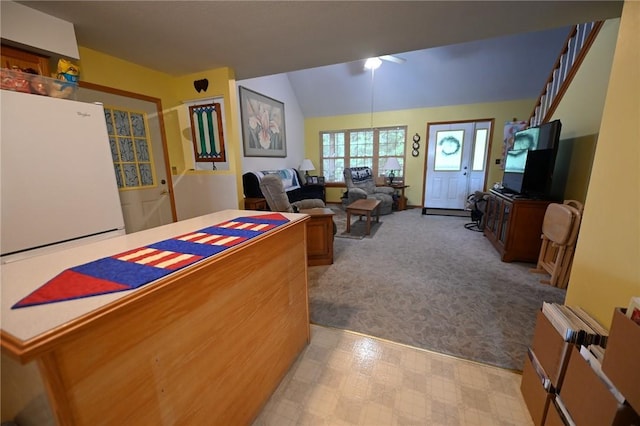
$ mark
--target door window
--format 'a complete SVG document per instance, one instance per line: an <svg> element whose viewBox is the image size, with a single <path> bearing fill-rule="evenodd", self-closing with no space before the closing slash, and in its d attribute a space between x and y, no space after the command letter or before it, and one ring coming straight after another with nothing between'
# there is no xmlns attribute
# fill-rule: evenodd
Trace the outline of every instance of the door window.
<svg viewBox="0 0 640 426"><path fill-rule="evenodd" d="M130 111L119 108L114 108L105 106L104 111L112 157L119 189L134 189L155 186L155 176L151 152L151 147L148 137L146 114L142 112Z"/></svg>
<svg viewBox="0 0 640 426"><path fill-rule="evenodd" d="M435 158L434 169L436 171L457 171L461 169L462 159L462 142L464 139L464 130L456 130L454 131L437 131L436 136Z"/></svg>

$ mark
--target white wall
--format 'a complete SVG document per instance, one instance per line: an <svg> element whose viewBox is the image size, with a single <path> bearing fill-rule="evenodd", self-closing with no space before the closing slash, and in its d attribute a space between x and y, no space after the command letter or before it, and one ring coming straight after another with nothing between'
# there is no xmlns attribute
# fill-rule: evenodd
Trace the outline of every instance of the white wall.
<svg viewBox="0 0 640 426"><path fill-rule="evenodd" d="M201 173L189 174L184 173L181 175L173 175L174 196L175 198L177 218L179 221L227 209L237 209L238 205L235 176L230 174L217 174L217 175ZM210 196L204 196L201 194L210 194Z"/></svg>
<svg viewBox="0 0 640 426"><path fill-rule="evenodd" d="M278 74L270 76L236 81L238 86L242 86L259 93L284 103L287 157L283 158L265 157L242 157L242 172L286 168L298 168L304 158L304 118L297 99L286 74ZM238 134L242 136L242 130L238 128Z"/></svg>

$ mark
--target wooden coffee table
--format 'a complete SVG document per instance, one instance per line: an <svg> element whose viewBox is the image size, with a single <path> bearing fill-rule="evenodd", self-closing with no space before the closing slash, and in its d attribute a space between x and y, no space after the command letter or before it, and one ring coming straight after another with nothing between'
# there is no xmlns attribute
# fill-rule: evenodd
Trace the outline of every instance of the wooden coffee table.
<svg viewBox="0 0 640 426"><path fill-rule="evenodd" d="M346 207L347 217L346 233L350 233L351 223L351 214L359 215L361 221L362 216L366 216L367 220L366 227L366 231L365 235L369 235L371 228L371 215L375 213L376 222L379 222L379 206L382 201L375 199L361 199L352 203Z"/></svg>

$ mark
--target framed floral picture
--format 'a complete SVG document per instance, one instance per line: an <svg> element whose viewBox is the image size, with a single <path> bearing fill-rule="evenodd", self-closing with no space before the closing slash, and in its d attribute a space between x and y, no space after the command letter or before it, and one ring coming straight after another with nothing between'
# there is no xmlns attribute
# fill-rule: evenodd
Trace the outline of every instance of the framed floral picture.
<svg viewBox="0 0 640 426"><path fill-rule="evenodd" d="M244 155L248 157L286 157L286 145L284 103L240 86L239 89Z"/></svg>

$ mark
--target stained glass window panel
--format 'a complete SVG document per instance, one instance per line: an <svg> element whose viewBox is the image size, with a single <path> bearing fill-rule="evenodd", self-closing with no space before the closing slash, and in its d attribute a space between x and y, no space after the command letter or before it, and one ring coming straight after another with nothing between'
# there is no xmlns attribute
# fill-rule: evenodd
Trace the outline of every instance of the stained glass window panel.
<svg viewBox="0 0 640 426"><path fill-rule="evenodd" d="M131 135L131 131L128 112L124 111L115 110L114 113L115 124L117 131L117 135L122 136L127 136Z"/></svg>
<svg viewBox="0 0 640 426"><path fill-rule="evenodd" d="M149 163L145 164L139 164L141 182L142 186L148 186L153 184L153 178L152 171Z"/></svg>
<svg viewBox="0 0 640 426"><path fill-rule="evenodd" d="M125 179L125 187L136 187L140 186L139 176L136 164L123 164L123 168Z"/></svg>
<svg viewBox="0 0 640 426"><path fill-rule="evenodd" d="M136 142L136 148L137 160L141 162L148 162L150 161L149 150L147 145L147 141L143 139L137 139Z"/></svg>
<svg viewBox="0 0 640 426"><path fill-rule="evenodd" d="M212 103L189 106L192 140L195 158L196 163L213 163L226 161L226 153L224 143L224 136L222 124L221 107L221 103Z"/></svg>
<svg viewBox="0 0 640 426"><path fill-rule="evenodd" d="M105 107L105 117L109 139L110 149L116 175L116 179L119 189L136 189L155 186L155 178L151 142L147 135L149 134L147 129L146 114L142 112L135 112Z"/></svg>
<svg viewBox="0 0 640 426"><path fill-rule="evenodd" d="M140 137L144 138L146 134L145 130L145 126L144 119L143 115L139 113L131 113L131 123L133 131L133 137Z"/></svg>
<svg viewBox="0 0 640 426"><path fill-rule="evenodd" d="M133 148L133 141L129 138L121 138L119 143L120 147L120 160L123 162L131 162L135 161L134 149Z"/></svg>

